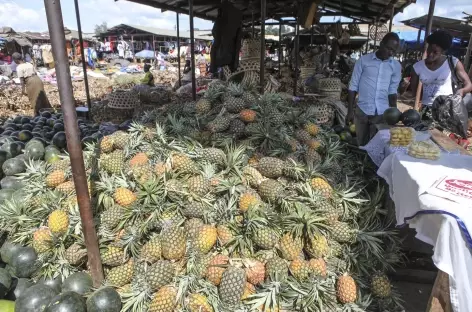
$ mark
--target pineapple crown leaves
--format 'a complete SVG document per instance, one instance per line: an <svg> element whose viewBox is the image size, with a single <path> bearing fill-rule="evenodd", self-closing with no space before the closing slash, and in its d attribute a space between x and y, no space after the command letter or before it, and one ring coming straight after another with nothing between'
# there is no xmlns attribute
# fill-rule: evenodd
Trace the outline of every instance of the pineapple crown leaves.
<svg viewBox="0 0 472 312"><path fill-rule="evenodd" d="M325 311L331 308L335 308L336 296L335 298L334 280L331 278L325 279L311 278L307 281L301 283L289 277L286 288L282 291L281 296L290 306L294 311L319 312Z"/></svg>
<svg viewBox="0 0 472 312"><path fill-rule="evenodd" d="M141 229L138 228L138 227L132 226L125 229L125 233L121 236L119 243L124 249L124 253L129 254L136 258L139 256L139 253L142 246L142 242L144 234Z"/></svg>
<svg viewBox="0 0 472 312"><path fill-rule="evenodd" d="M31 160L25 161L26 171L17 175L18 179L22 180L27 183L31 183L44 184L44 179L48 172L48 168L51 167L42 161L33 160L29 159Z"/></svg>
<svg viewBox="0 0 472 312"><path fill-rule="evenodd" d="M295 203L295 211L285 216L281 220L281 228L288 229L294 238L304 238L306 239L312 237L316 234L321 233L325 234L328 230L327 226L325 225L326 219L323 217L317 214L306 206L300 203Z"/></svg>
<svg viewBox="0 0 472 312"><path fill-rule="evenodd" d="M227 88L228 94L232 96L239 97L241 97L244 93L244 88L242 84L234 83L235 82L230 82Z"/></svg>
<svg viewBox="0 0 472 312"><path fill-rule="evenodd" d="M26 200L13 198L4 201L0 206L0 223L1 227L12 235L23 232L32 233L32 229L38 227L44 219L46 219L49 212L41 207L35 208L28 204Z"/></svg>
<svg viewBox="0 0 472 312"><path fill-rule="evenodd" d="M238 176L238 177L242 179L242 169L247 162L247 157L246 153L247 149L245 145L241 145L233 146L235 145L225 146L225 152L227 156L225 163L225 168L221 173L225 175L230 174L234 174Z"/></svg>
<svg viewBox="0 0 472 312"><path fill-rule="evenodd" d="M251 306L251 310L257 311L260 307L264 307L263 312L268 311L277 311L280 306L279 297L281 290L282 286L280 282L276 281L272 282L268 282L261 285L261 290L254 294L249 296L244 303Z"/></svg>

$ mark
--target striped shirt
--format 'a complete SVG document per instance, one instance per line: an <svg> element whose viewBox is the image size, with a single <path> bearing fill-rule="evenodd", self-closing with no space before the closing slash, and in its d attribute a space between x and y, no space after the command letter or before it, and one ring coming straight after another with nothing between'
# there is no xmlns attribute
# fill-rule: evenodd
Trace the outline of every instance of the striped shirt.
<svg viewBox="0 0 472 312"><path fill-rule="evenodd" d="M401 67L400 63L392 58L383 61L378 58L375 53L371 53L362 56L356 63L352 75L349 87L349 90L359 93L358 104L359 108L367 115L372 116L382 114L389 107L388 94L397 94L397 90L401 79Z"/></svg>

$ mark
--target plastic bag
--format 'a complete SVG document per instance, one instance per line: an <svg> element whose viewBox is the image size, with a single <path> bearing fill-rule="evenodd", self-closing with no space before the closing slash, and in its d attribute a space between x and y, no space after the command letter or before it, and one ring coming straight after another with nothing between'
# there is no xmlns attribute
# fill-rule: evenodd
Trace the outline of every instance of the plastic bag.
<svg viewBox="0 0 472 312"><path fill-rule="evenodd" d="M452 132L464 138L468 137L467 136L468 113L462 98L460 95L451 95L447 96L441 95L434 100L432 107L432 116L435 121L443 128Z"/></svg>

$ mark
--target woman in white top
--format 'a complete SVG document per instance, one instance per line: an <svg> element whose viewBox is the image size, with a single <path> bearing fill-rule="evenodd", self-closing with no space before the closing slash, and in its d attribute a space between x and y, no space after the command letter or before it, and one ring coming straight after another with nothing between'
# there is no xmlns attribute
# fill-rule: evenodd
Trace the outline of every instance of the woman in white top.
<svg viewBox="0 0 472 312"><path fill-rule="evenodd" d="M17 76L20 80L22 88L22 94L28 96L31 105L35 113L35 115L39 115L39 110L46 108L52 108L48 100L45 92L43 83L39 77L37 76L33 66L31 63L24 62L24 61L20 53L15 52L12 56L14 62L18 65L16 69L17 73Z"/></svg>
<svg viewBox="0 0 472 312"><path fill-rule="evenodd" d="M428 43L427 58L418 62L413 65L413 69L411 80L411 86L414 93L420 80L423 85L422 110L427 112L436 98L441 95L452 95L453 93L451 70L446 52L452 45L452 36L445 32L441 31L437 31L426 37L426 42ZM456 58L452 56L452 61L457 77L463 82L463 87L455 92L463 97L467 96L465 103L472 99L470 93L472 90L472 84L466 72L462 63Z"/></svg>

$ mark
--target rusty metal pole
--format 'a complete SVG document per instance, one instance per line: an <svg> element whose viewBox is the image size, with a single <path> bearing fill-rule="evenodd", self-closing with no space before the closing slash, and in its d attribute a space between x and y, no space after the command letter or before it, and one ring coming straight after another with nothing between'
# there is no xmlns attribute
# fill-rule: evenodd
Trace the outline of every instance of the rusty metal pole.
<svg viewBox="0 0 472 312"><path fill-rule="evenodd" d="M282 49L282 21L280 18L279 25L279 31L278 35L279 39L278 48L278 62L279 78L281 75L281 67Z"/></svg>
<svg viewBox="0 0 472 312"><path fill-rule="evenodd" d="M181 87L181 65L180 46L180 39L179 20L179 13L176 13L176 19L177 37L177 52L178 58L177 56L178 64L178 71L179 87Z"/></svg>
<svg viewBox="0 0 472 312"><path fill-rule="evenodd" d="M426 42L426 37L430 34L432 27L433 20L435 7L436 0L430 0L430 4L428 14L425 33L424 47L423 58L424 59L426 58L428 45ZM420 101L422 88L422 84L420 80L416 91L414 109L419 111L420 107Z"/></svg>
<svg viewBox="0 0 472 312"><path fill-rule="evenodd" d="M260 53L260 85L261 91L260 89L261 94L264 94L264 90L265 88L264 84L265 78L265 57L266 53L265 40L265 33L266 11L266 0L261 0L261 13L260 11L261 17L261 31L260 44L261 48Z"/></svg>
<svg viewBox="0 0 472 312"><path fill-rule="evenodd" d="M190 45L191 49L191 61L192 83L192 96L194 101L196 101L196 78L195 69L196 71L195 64L195 53L194 32L194 19L193 4L193 0L188 1L189 5L189 9L190 31L190 41L191 41Z"/></svg>
<svg viewBox="0 0 472 312"><path fill-rule="evenodd" d="M87 65L85 61L84 46L82 32L81 24L80 13L78 2L78 0L74 0L76 16L78 31L79 40L80 48L82 59L82 63L84 78L85 90L87 102L88 111L87 118L91 120L91 103L89 87L87 72Z"/></svg>
<svg viewBox="0 0 472 312"><path fill-rule="evenodd" d="M293 95L295 96L297 95L298 79L299 56L300 52L299 43L299 18L297 15L296 19L295 38L295 63L294 74L295 72L294 79L294 86Z"/></svg>
<svg viewBox="0 0 472 312"><path fill-rule="evenodd" d="M74 182L81 219L85 242L91 274L93 281L94 287L99 287L103 280L103 273L98 244L98 239L95 230L88 188L78 127L70 71L66 49L66 45L60 0L44 0L45 8L55 64L59 92L64 119L68 150L70 157Z"/></svg>

